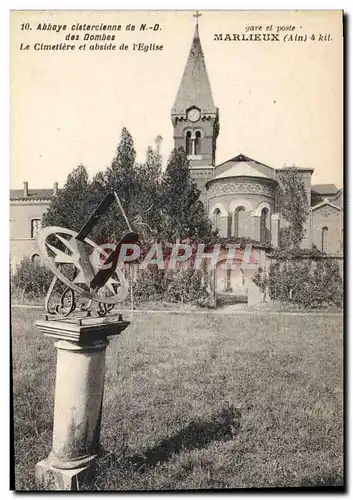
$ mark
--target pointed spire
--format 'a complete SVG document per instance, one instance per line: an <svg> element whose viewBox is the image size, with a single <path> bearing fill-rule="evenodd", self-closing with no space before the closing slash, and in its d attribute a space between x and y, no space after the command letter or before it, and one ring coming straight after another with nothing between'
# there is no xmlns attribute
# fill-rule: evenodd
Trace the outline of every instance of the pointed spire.
<svg viewBox="0 0 353 500"><path fill-rule="evenodd" d="M216 108L214 104L212 93L207 71L203 52L199 35L198 24L199 13L196 18L197 21L189 54L181 81L172 112L174 114L184 114L186 110L192 106L196 106L201 109L201 112L216 113Z"/></svg>

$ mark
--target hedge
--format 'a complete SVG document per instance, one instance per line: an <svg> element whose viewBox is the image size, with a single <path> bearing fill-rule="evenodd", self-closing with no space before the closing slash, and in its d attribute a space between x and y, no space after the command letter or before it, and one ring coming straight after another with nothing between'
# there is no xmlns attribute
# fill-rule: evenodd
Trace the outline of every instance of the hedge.
<svg viewBox="0 0 353 500"><path fill-rule="evenodd" d="M323 308L333 306L342 307L343 303L343 281L339 271L339 265L332 259L327 259L322 254L319 258L317 251L313 257L303 258L304 254L296 257L290 256L285 259L283 253L270 264L267 274L264 269L260 268L253 278L254 283L260 288L263 293L268 293L270 299L285 302L290 302L306 308Z"/></svg>

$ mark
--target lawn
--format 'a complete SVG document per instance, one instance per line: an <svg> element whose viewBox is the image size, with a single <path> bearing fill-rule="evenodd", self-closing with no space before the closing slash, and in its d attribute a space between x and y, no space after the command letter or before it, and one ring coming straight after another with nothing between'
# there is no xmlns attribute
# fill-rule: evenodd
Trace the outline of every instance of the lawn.
<svg viewBox="0 0 353 500"><path fill-rule="evenodd" d="M242 315L212 314L187 315L148 312L134 315L133 322L120 338L113 338L107 350L107 366L101 441L103 453L97 464L96 476L93 483L82 488L98 490L152 490L341 485L343 481L343 363L342 317L337 315L268 315L264 313ZM51 445L56 354L53 342L38 332L33 323L43 315L39 309L14 309L12 317L13 406L16 490L34 489L33 476L35 463L48 455Z"/></svg>

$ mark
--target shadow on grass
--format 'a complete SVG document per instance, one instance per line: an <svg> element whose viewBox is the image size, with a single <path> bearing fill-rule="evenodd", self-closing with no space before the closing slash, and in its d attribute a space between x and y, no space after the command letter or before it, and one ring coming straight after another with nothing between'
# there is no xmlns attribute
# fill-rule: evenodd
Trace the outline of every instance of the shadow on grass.
<svg viewBox="0 0 353 500"><path fill-rule="evenodd" d="M223 441L234 438L240 427L240 413L236 408L231 407L221 410L221 412L215 415L209 420L204 420L194 421L174 435L163 440L157 446L147 449L143 454L135 455L131 457L125 457L133 466L134 468L142 471L146 468L153 467L158 464L166 462L173 455L185 450L200 449L215 441Z"/></svg>
<svg viewBox="0 0 353 500"><path fill-rule="evenodd" d="M166 462L174 455L184 451L203 448L211 443L215 441L225 441L233 438L239 432L241 414L236 408L229 406L213 416L208 420L195 420L175 434L163 440L157 445L142 452L131 456L114 454L111 453L104 456L104 450L102 458L97 464L97 474L102 480L106 471L112 472L113 468L117 472L124 470L142 474L148 469Z"/></svg>

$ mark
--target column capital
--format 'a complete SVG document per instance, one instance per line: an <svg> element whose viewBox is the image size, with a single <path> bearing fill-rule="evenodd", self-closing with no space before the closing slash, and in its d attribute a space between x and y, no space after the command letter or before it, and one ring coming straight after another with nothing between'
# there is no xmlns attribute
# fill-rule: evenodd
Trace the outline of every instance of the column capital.
<svg viewBox="0 0 353 500"><path fill-rule="evenodd" d="M49 337L59 340L75 342L80 345L94 345L94 341L104 340L109 336L118 335L128 327L130 322L122 320L121 315L115 317L93 318L88 317L82 318L63 318L62 320L50 319L50 316L46 316L46 319L37 321L36 325L42 333Z"/></svg>

